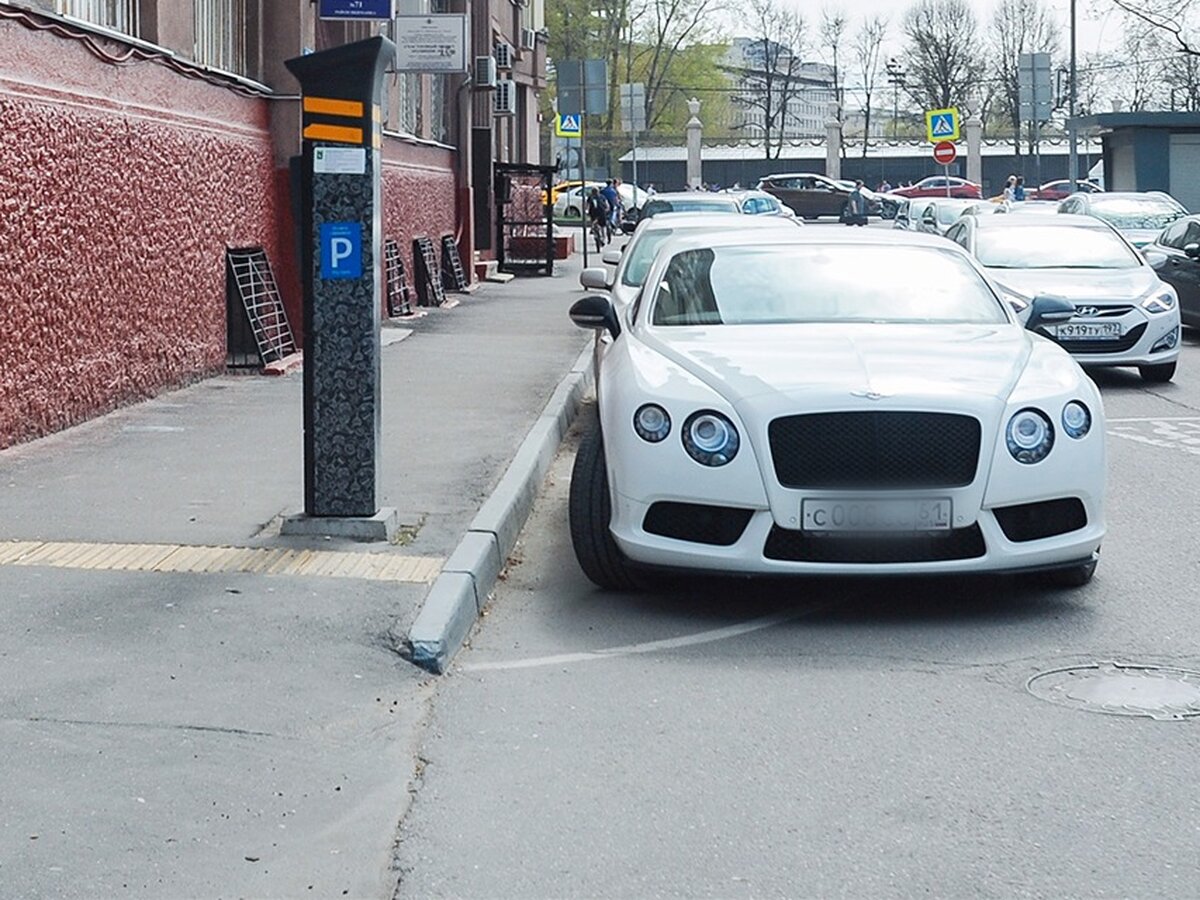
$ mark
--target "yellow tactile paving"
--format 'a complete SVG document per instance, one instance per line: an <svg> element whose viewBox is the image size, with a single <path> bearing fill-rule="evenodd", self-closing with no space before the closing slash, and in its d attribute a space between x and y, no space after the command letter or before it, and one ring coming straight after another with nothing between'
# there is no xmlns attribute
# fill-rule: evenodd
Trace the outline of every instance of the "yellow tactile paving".
<svg viewBox="0 0 1200 900"><path fill-rule="evenodd" d="M140 571L208 574L241 573L311 577L347 578L408 583L429 583L438 575L444 562L440 557L412 556L387 552L359 552L262 548L195 546L132 543L128 544L46 541L0 541L0 566L33 566L104 571Z"/></svg>

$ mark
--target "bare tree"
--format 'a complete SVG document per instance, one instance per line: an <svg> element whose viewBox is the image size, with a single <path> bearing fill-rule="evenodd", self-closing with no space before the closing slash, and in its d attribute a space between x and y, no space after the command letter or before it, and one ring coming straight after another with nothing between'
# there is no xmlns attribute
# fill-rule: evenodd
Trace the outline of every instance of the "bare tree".
<svg viewBox="0 0 1200 900"><path fill-rule="evenodd" d="M740 45L741 59L734 62L735 75L740 81L734 104L752 113L749 124L761 129L766 159L778 158L782 150L790 105L801 89L800 73L807 26L800 14L777 0L750 0L743 12L751 29L750 39Z"/></svg>
<svg viewBox="0 0 1200 900"><path fill-rule="evenodd" d="M998 86L997 99L1000 113L1012 124L1012 138L1015 152L1020 157L1022 124L1019 103L1019 59L1022 54L1047 52L1055 55L1059 48L1059 29L1051 11L1041 4L1041 0L1002 0L993 12L990 48L994 73Z"/></svg>
<svg viewBox="0 0 1200 900"><path fill-rule="evenodd" d="M628 55L631 59L629 72L639 71L645 84L648 128L653 129L667 109L667 100L673 90L671 78L677 63L690 46L702 42L710 36L714 15L721 7L721 0L640 0L630 31L631 39Z"/></svg>
<svg viewBox="0 0 1200 900"><path fill-rule="evenodd" d="M872 100L878 81L881 62L881 49L888 30L888 20L882 16L876 15L872 17L865 17L856 32L852 44L856 67L856 73L859 77L863 99L864 128L862 148L862 157L867 157L871 123Z"/></svg>
<svg viewBox="0 0 1200 900"><path fill-rule="evenodd" d="M835 108L834 117L840 124L843 120L844 92L844 75L840 66L840 56L849 22L847 15L841 7L833 6L824 6L821 14L820 37L824 52L831 61L833 72L833 88Z"/></svg>
<svg viewBox="0 0 1200 900"><path fill-rule="evenodd" d="M911 45L907 86L912 99L926 108L943 108L964 100L982 76L985 67L977 52L977 22L970 5L964 0L917 0L904 15L903 30Z"/></svg>
<svg viewBox="0 0 1200 900"><path fill-rule="evenodd" d="M1163 34L1175 43L1181 53L1200 57L1200 14L1192 0L1111 0L1117 8Z"/></svg>

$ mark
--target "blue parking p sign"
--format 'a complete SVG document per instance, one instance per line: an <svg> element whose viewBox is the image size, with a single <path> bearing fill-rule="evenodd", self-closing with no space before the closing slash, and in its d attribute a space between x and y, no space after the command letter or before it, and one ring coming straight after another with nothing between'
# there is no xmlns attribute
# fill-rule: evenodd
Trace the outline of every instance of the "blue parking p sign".
<svg viewBox="0 0 1200 900"><path fill-rule="evenodd" d="M362 222L332 222L319 225L320 275L321 279L353 279L362 277Z"/></svg>

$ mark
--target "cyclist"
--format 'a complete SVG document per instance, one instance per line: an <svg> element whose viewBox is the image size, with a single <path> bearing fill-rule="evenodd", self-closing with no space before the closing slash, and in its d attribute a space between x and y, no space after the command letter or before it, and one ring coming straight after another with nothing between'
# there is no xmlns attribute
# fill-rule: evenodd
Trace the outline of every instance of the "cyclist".
<svg viewBox="0 0 1200 900"><path fill-rule="evenodd" d="M592 187L588 196L586 209L591 231L596 242L597 252L599 252L607 241L607 231L610 212L608 203L605 197L598 188Z"/></svg>
<svg viewBox="0 0 1200 900"><path fill-rule="evenodd" d="M608 212L607 229L610 240L620 226L621 204L620 197L617 187L617 180L609 179L601 192L608 205Z"/></svg>

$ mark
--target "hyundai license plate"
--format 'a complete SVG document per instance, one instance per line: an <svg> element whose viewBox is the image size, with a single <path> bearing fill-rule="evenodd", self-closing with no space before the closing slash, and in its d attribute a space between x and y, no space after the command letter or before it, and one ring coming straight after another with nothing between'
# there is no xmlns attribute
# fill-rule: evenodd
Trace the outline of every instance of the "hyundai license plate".
<svg viewBox="0 0 1200 900"><path fill-rule="evenodd" d="M1054 326L1053 333L1058 339L1073 340L1091 340L1100 341L1120 339L1124 334L1122 323L1118 322L1088 323L1077 323L1073 322Z"/></svg>
<svg viewBox="0 0 1200 900"><path fill-rule="evenodd" d="M907 498L880 500L823 499L807 499L802 501L801 510L802 530L824 532L862 532L869 533L950 530L952 519L952 502L950 498L929 498L919 499Z"/></svg>

